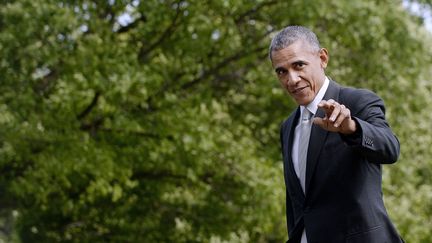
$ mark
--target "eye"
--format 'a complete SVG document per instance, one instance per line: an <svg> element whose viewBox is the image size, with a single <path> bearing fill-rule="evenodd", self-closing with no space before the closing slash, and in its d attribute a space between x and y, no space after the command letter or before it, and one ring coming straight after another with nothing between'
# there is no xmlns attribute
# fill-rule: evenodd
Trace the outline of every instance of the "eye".
<svg viewBox="0 0 432 243"><path fill-rule="evenodd" d="M279 76L286 74L287 70L286 70L282 68L279 68L275 70L276 74Z"/></svg>
<svg viewBox="0 0 432 243"><path fill-rule="evenodd" d="M306 65L306 63L302 62L296 62L295 64L294 62L294 66L296 69L300 69L305 67Z"/></svg>

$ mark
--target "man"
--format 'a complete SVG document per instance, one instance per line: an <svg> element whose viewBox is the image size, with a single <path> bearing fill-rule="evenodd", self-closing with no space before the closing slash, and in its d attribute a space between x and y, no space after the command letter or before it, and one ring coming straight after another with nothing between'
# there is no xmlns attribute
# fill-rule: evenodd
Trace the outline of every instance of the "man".
<svg viewBox="0 0 432 243"><path fill-rule="evenodd" d="M389 218L383 203L381 185L381 164L396 162L399 155L399 143L385 119L385 109L383 101L375 94L368 90L343 87L324 75L329 59L328 51L320 46L316 35L308 29L300 26L289 26L278 33L271 42L269 53L272 65L282 86L299 106L281 126L281 140L286 190L286 210L289 238L288 242L315 243L387 243L403 242Z"/></svg>

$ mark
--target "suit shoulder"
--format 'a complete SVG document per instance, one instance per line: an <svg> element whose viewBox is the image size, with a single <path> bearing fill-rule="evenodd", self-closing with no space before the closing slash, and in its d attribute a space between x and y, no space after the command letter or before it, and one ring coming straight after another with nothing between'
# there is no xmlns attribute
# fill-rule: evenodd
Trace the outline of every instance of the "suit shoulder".
<svg viewBox="0 0 432 243"><path fill-rule="evenodd" d="M374 92L368 89L361 88L347 87L341 86L341 95L345 97L353 97L357 98L366 96L367 97L375 97L379 98L377 94Z"/></svg>
<svg viewBox="0 0 432 243"><path fill-rule="evenodd" d="M377 107L382 110L383 113L385 113L385 106L384 102L376 93L372 91L367 89L363 89L348 87L342 87L340 92L339 99L340 102L349 108L354 116L358 115L364 111L370 111L370 107Z"/></svg>
<svg viewBox="0 0 432 243"><path fill-rule="evenodd" d="M340 99L345 103L351 104L362 103L374 103L376 102L381 103L382 99L374 92L370 90L361 88L345 87L341 87L340 95Z"/></svg>

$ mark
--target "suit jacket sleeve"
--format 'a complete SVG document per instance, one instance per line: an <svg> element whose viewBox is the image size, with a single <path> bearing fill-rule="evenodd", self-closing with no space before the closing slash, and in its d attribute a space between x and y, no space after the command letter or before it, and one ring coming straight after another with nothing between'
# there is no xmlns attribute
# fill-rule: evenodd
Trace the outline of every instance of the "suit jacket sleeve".
<svg viewBox="0 0 432 243"><path fill-rule="evenodd" d="M368 161L375 163L395 163L400 153L400 145L398 140L391 130L385 118L385 109L384 102L373 92L366 90L357 90L346 88L346 92L341 92L341 103L346 105L351 111L352 118L353 118L357 125L357 131L351 135L341 135L343 140L349 145L353 147L360 152L360 154L366 157Z"/></svg>

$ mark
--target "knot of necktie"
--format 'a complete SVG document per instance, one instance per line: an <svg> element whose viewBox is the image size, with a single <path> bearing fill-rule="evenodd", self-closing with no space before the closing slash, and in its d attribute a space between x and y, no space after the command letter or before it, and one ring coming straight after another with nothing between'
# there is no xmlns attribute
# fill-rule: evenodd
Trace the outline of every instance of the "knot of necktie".
<svg viewBox="0 0 432 243"><path fill-rule="evenodd" d="M313 115L306 107L303 111L301 121L304 122L309 122L311 119Z"/></svg>

